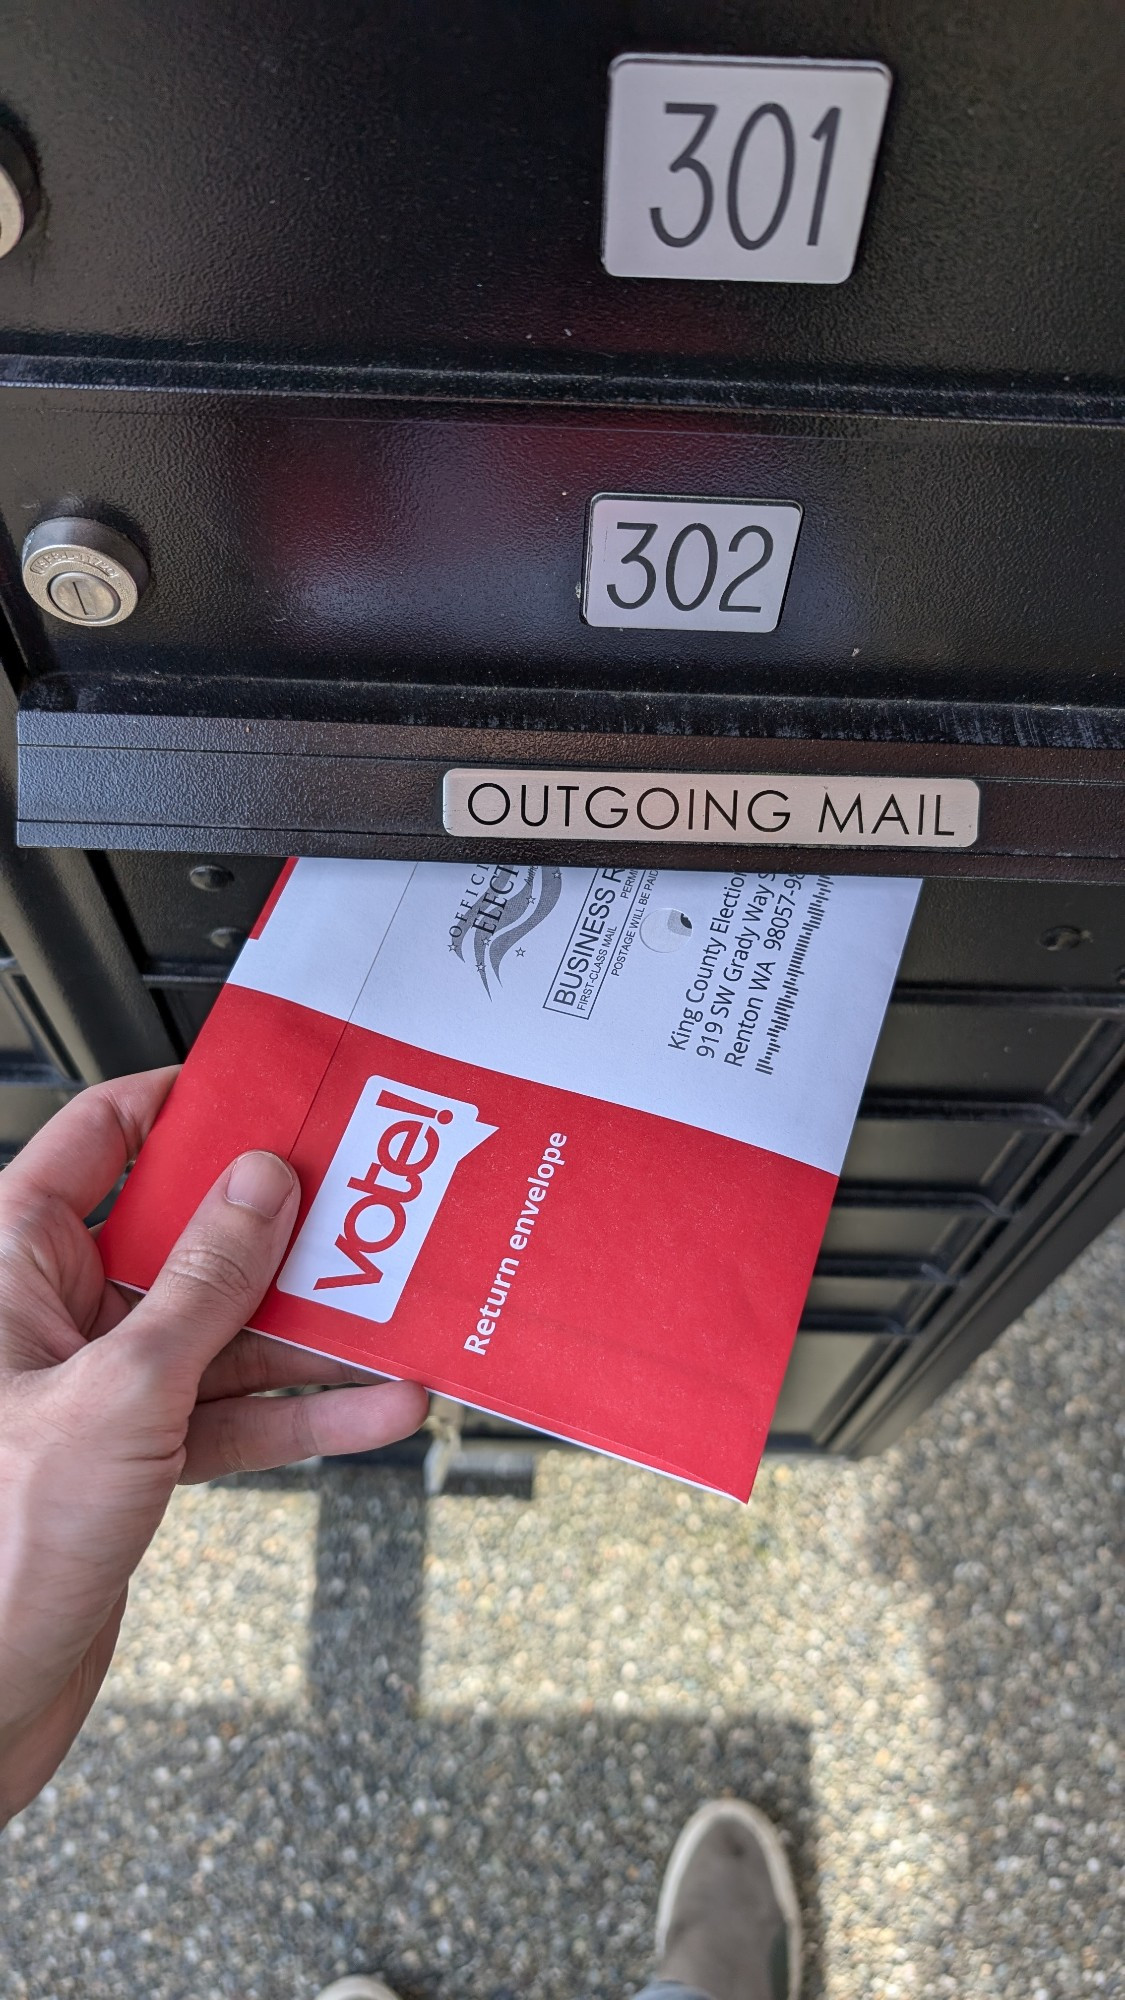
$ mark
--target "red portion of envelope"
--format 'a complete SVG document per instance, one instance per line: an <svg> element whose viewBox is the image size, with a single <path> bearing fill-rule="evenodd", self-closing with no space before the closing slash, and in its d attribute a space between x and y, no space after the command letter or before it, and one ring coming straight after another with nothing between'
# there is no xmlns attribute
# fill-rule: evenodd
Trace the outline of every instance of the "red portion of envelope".
<svg viewBox="0 0 1125 2000"><path fill-rule="evenodd" d="M259 1331L385 1374L411 1378L470 1405L746 1499L762 1452L836 1183L822 1170L683 1123L422 1051L291 1002L231 984L218 1001L101 1237L107 1274L127 1286L146 1289L205 1191L240 1150L263 1146L291 1158L304 1194L289 1262L255 1316ZM369 1138L357 1109L373 1078L380 1107ZM369 1317L402 1285L388 1319Z"/></svg>

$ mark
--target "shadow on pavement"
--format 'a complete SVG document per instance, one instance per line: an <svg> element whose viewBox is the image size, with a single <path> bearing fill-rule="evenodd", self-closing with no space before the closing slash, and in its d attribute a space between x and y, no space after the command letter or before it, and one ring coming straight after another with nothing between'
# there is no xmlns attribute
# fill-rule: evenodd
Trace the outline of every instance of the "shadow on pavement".
<svg viewBox="0 0 1125 2000"><path fill-rule="evenodd" d="M417 1473L324 1467L316 1476L320 1521L305 1693L299 1704L258 1711L244 1700L95 1710L68 1791L62 1844L33 1834L14 1849L2 1952L13 1971L12 1994L64 2000L155 1994L186 2000L305 2000L343 1970L378 1970L405 2000L518 2000L635 1992L649 1971L657 1893L666 1858L681 1823L704 1799L725 1791L753 1799L789 1834L807 1922L807 2000L822 1996L817 1863L806 1729L770 1717L618 1716L598 1707L487 1714L419 1713L425 1506ZM46 1940L37 1915L37 1890L64 1904L66 1871L80 1868L83 1891L76 1935L54 1917ZM232 1484L269 1488L269 1478Z"/></svg>

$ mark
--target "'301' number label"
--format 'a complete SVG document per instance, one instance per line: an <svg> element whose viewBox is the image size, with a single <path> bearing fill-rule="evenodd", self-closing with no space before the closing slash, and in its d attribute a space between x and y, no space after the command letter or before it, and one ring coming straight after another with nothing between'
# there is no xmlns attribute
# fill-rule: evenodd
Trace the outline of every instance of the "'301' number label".
<svg viewBox="0 0 1125 2000"><path fill-rule="evenodd" d="M602 260L611 276L835 284L848 279L853 267L892 82L890 71L880 63L625 55L611 65Z"/></svg>
<svg viewBox="0 0 1125 2000"><path fill-rule="evenodd" d="M662 498L640 495L599 495L590 503L583 604L584 616L589 625L738 632L770 632L778 625L803 511L796 503Z"/></svg>

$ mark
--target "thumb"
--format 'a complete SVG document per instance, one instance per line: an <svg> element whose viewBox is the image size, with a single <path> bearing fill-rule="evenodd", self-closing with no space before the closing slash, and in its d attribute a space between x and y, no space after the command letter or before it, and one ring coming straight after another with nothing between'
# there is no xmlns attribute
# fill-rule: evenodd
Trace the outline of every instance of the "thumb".
<svg viewBox="0 0 1125 2000"><path fill-rule="evenodd" d="M292 1233L301 1191L293 1168L273 1153L255 1151L242 1154L216 1182L177 1241L150 1290L124 1322L122 1332L165 1371L170 1362L194 1395L203 1370L249 1320L270 1284Z"/></svg>

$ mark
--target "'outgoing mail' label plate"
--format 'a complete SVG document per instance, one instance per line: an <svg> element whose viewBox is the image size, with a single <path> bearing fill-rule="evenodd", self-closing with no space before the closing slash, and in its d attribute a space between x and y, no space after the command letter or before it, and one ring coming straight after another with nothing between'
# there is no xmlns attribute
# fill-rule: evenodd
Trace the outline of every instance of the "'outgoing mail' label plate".
<svg viewBox="0 0 1125 2000"><path fill-rule="evenodd" d="M493 768L448 769L443 784L443 823L446 833L464 837L641 842L649 841L791 847L932 849L972 847L978 838L979 789L975 781L960 779L721 773L698 774Z"/></svg>

